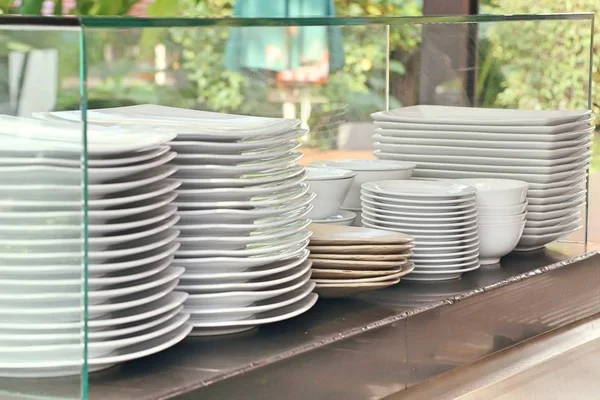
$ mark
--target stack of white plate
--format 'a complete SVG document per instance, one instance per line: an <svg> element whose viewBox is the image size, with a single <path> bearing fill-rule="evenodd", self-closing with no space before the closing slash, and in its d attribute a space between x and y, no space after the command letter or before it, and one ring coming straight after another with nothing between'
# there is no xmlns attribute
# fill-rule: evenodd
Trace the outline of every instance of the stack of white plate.
<svg viewBox="0 0 600 400"><path fill-rule="evenodd" d="M434 106L414 106L372 114L377 128L374 138L375 155L380 159L411 161L419 165L412 176L419 178L500 178L521 180L529 183L527 224L517 249L526 251L540 248L580 228L580 211L586 200L585 187L586 173L590 162L593 133L591 112L587 110L563 111L536 111Z"/></svg>
<svg viewBox="0 0 600 400"><path fill-rule="evenodd" d="M477 222L476 189L466 185L446 182L412 181L381 181L363 183L362 188L362 222L365 227L402 232L415 238L412 259L415 266L414 272L402 279L428 281L447 280L459 278L462 274L479 268L479 244Z"/></svg>
<svg viewBox="0 0 600 400"><path fill-rule="evenodd" d="M181 232L179 239L181 246L175 256L175 263L186 268L177 288L190 294L184 310L189 313L194 335L216 335L244 331L263 324L287 319L302 313L315 304L318 295L312 293L315 284L309 281L311 265L306 248L311 233L306 228L310 222L307 217L314 195L308 192L308 185L304 183L307 173L303 167L296 165L302 154L295 152L299 145L297 139L307 133L299 128L300 120L231 115L150 105L88 111L88 121L100 123L116 123L122 125L152 125L153 129L169 130L178 134L170 146L178 153L173 163L178 169L174 176L183 183L176 191L179 195L175 203L180 217L177 227ZM77 114L54 113L54 117L77 118Z"/></svg>
<svg viewBox="0 0 600 400"><path fill-rule="evenodd" d="M56 123L0 116L0 306L0 376L36 377L80 374L82 360L84 235L82 170L80 158L83 152L81 126L70 123ZM175 156L167 144L175 135L141 133L111 128L89 128L88 133L88 285L89 366L92 371L158 352L179 342L190 332L189 315L182 312L187 294L174 291L185 269L172 265L179 234L175 227L179 220L173 202L180 183L172 178L177 169L169 164Z"/></svg>

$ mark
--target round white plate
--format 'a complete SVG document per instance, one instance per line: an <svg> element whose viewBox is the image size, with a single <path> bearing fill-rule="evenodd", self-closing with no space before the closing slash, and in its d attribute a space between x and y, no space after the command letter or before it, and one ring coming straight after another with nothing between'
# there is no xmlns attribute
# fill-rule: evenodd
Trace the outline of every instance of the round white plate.
<svg viewBox="0 0 600 400"><path fill-rule="evenodd" d="M286 168L273 171L249 174L239 178L182 178L180 179L186 189L199 188L224 188L245 187L271 183L290 179L301 174L305 171L304 167L299 165L293 165Z"/></svg>
<svg viewBox="0 0 600 400"><path fill-rule="evenodd" d="M416 211L412 212L392 211L378 208L370 205L366 202L364 202L362 208L364 212L368 212L371 214L377 214L385 218L409 221L423 221L424 223L438 221L446 221L450 222L455 221L463 221L472 218L473 214L477 214L477 208L474 206L457 212L423 213Z"/></svg>
<svg viewBox="0 0 600 400"><path fill-rule="evenodd" d="M414 203L384 203L373 195L366 193L361 196L361 202L378 210L381 210L385 212L399 212L406 213L404 212L416 213L424 215L432 215L444 213L450 213L455 214L471 212L476 203L474 203L475 197L474 198L462 201L457 204L444 204L430 203L426 204Z"/></svg>
<svg viewBox="0 0 600 400"><path fill-rule="evenodd" d="M199 176L206 176L214 178L241 178L246 175L268 171L278 171L295 164L302 157L302 153L291 153L275 159L263 161L262 160L243 163L236 165L194 165L174 163L178 168L175 178L195 178Z"/></svg>
<svg viewBox="0 0 600 400"><path fill-rule="evenodd" d="M308 239L299 243L292 243L284 246L280 249L266 254L241 258L237 257L214 257L192 258L176 258L175 263L184 267L189 270L195 269L210 270L217 268L233 272L242 271L268 264L277 262L291 258L298 255L303 252L308 244Z"/></svg>
<svg viewBox="0 0 600 400"><path fill-rule="evenodd" d="M364 188L361 192L361 198L364 197L378 203L379 206L384 207L392 205L397 205L434 206L447 206L460 205L473 206L476 197L475 194L470 194L462 197L450 198L446 197L440 198L434 198L420 199L415 197L405 196L395 196L375 194ZM430 181L413 181L416 182L432 182Z"/></svg>
<svg viewBox="0 0 600 400"><path fill-rule="evenodd" d="M424 234L447 233L452 234L471 230L475 226L476 228L477 217L475 213L472 218L473 219L458 223L443 223L443 222L431 224L421 224L417 222L413 223L409 222L406 223L402 222L390 221L382 219L378 216L373 216L366 212L363 212L362 217L363 220L375 225L386 227L395 228L399 230L405 230L408 232L421 232Z"/></svg>
<svg viewBox="0 0 600 400"><path fill-rule="evenodd" d="M248 236L229 236L225 237L207 236L179 236L178 240L181 245L181 251L185 251L190 250L194 251L201 250L238 250L255 248L266 242L272 242L280 239L284 239L304 229L311 223L311 219L302 219L283 227Z"/></svg>
<svg viewBox="0 0 600 400"><path fill-rule="evenodd" d="M311 294L316 286L314 282L308 281L300 288L287 293L246 307L216 308L205 308L185 307L185 312L189 312L193 321L198 322L203 321L207 322L244 320L253 316L256 314L278 309L284 307L297 303Z"/></svg>
<svg viewBox="0 0 600 400"><path fill-rule="evenodd" d="M191 202L224 201L247 201L258 196L285 194L299 186L307 177L309 171L304 171L303 173L294 177L293 178L269 184L236 188L189 189L183 188L177 191L180 201Z"/></svg>
<svg viewBox="0 0 600 400"><path fill-rule="evenodd" d="M215 249L201 249L197 250L192 248L191 250L179 250L176 255L177 258L188 257L245 257L272 254L280 250L287 248L292 245L301 243L308 239L311 236L312 232L308 230L303 230L286 238L272 241L264 242L248 248L239 250Z"/></svg>
<svg viewBox="0 0 600 400"><path fill-rule="evenodd" d="M465 246L464 248L457 250L450 250L430 251L423 252L419 250L419 246L416 246L413 252L412 260L415 262L432 261L436 259L447 258L449 259L465 257L477 254L479 253L479 243L477 242L470 246Z"/></svg>
<svg viewBox="0 0 600 400"><path fill-rule="evenodd" d="M430 254L434 255L440 253L451 253L471 248L478 247L479 245L479 239L477 236L473 236L472 238L461 241L457 241L453 244L438 245L416 244L420 255L423 256Z"/></svg>
<svg viewBox="0 0 600 400"><path fill-rule="evenodd" d="M225 209L229 208L233 209L260 208L289 202L299 198L308 192L309 186L304 183L300 183L294 188L279 194L268 196L261 196L252 198L247 201L219 201L215 202L207 201L197 201L189 202L182 198L178 198L174 203L180 209Z"/></svg>
<svg viewBox="0 0 600 400"><path fill-rule="evenodd" d="M281 145L260 149L247 151L240 154L214 154L198 152L194 152L178 153L176 159L176 163L180 165L234 165L246 162L262 160L276 159L291 153L295 151L301 144L296 141L290 141Z"/></svg>
<svg viewBox="0 0 600 400"><path fill-rule="evenodd" d="M203 269L194 269L188 268L182 277L187 280L210 281L210 280L223 282L228 280L247 281L253 279L280 273L294 268L306 261L309 254L309 250L304 250L296 256L274 263L268 264L243 271L226 271L221 270L217 267L211 270L207 271Z"/></svg>
<svg viewBox="0 0 600 400"><path fill-rule="evenodd" d="M363 209L363 214L383 221L403 223L404 224L415 224L425 227L435 225L454 226L458 226L470 223L477 217L477 209L472 206L470 213L452 217L426 217L397 215L391 214L387 211L383 210L383 211L375 209L371 207L365 206ZM413 213L413 215L420 215L417 213Z"/></svg>
<svg viewBox="0 0 600 400"><path fill-rule="evenodd" d="M191 294L195 294L236 291L244 291L259 290L269 288L287 283L301 277L311 268L312 264L311 260L306 260L295 268L289 270L278 274L256 279L250 282L209 283L196 283L194 279L188 280L181 280L177 289L185 291Z"/></svg>
<svg viewBox="0 0 600 400"><path fill-rule="evenodd" d="M318 223L323 223L336 224L343 225L347 223L349 224L353 222L357 216L355 212L344 210L339 210L336 214L328 216L327 218L318 220L313 220L313 222Z"/></svg>
<svg viewBox="0 0 600 400"><path fill-rule="evenodd" d="M248 319L237 321L219 321L215 322L199 321L195 321L191 320L190 323L194 328L190 335L193 336L204 336L239 332L251 328L265 324L277 322L289 319L304 313L314 306L318 299L318 295L313 293L296 303L279 309L258 314Z"/></svg>
<svg viewBox="0 0 600 400"><path fill-rule="evenodd" d="M249 306L260 301L265 301L285 294L304 286L309 282L311 275L311 271L306 271L306 273L295 279L275 287L262 290L241 291L221 292L214 293L194 294L190 295L186 303L187 306L196 309L210 309L227 307L236 308Z"/></svg>
<svg viewBox="0 0 600 400"><path fill-rule="evenodd" d="M254 233L258 234L262 231L281 227L305 217L312 208L312 204L299 208L298 210L283 214L277 217L258 219L252 223L230 224L192 224L197 220L203 223L202 219L190 218L185 219L186 224L178 224L177 228L182 232L182 236L201 236L205 235L222 236L247 236ZM0 227L0 236L2 231Z"/></svg>
<svg viewBox="0 0 600 400"><path fill-rule="evenodd" d="M191 210L179 210L179 215L182 217L182 221L190 221L194 219L202 220L205 224L211 224L216 223L221 224L232 223L236 224L240 223L250 223L258 219L276 217L280 215L296 211L300 208L309 204L316 196L314 193L307 193L296 199L288 202L267 207L243 210L227 209ZM0 213L0 220L3 214Z"/></svg>
<svg viewBox="0 0 600 400"><path fill-rule="evenodd" d="M430 198L443 200L444 199L450 200L471 195L476 193L476 189L466 185L459 184L448 182L434 182L389 180L389 181L366 182L362 185L362 189L377 195L397 197L398 196L403 197Z"/></svg>
<svg viewBox="0 0 600 400"><path fill-rule="evenodd" d="M276 135L271 135L259 136L244 140L230 142L214 141L191 141L179 140L169 143L173 150L182 155L187 154L195 155L205 154L226 155L241 155L245 152L259 149L262 151L269 151L274 147L278 147L290 141L294 141L306 135L309 130L303 129L294 129L287 132Z"/></svg>
<svg viewBox="0 0 600 400"><path fill-rule="evenodd" d="M363 218L363 226L366 227L376 229L393 231L410 234L410 236L414 237L417 241L422 242L430 240L437 241L440 239L447 241L458 239L462 239L477 232L477 225L475 224L471 227L459 230L458 232L443 231L440 233L425 232L422 230L415 230L403 228L396 228L380 224L370 222Z"/></svg>
<svg viewBox="0 0 600 400"><path fill-rule="evenodd" d="M383 144L406 145L429 147L429 146L454 147L460 148L460 154L468 154L469 149L482 149L486 151L493 149L506 149L511 152L515 151L544 150L555 150L572 148L579 148L593 138L589 129L577 132L567 133L567 140L557 141L533 141L530 136L522 135L518 138L512 138L512 135L496 135L496 139L485 140L482 136L478 139L450 139L439 136L439 132L432 132L437 134L430 138L432 131L425 131L425 135L414 135L414 132L408 131L407 135L413 134L415 137L386 136L380 133L373 135L373 141ZM562 152L558 152L562 157L568 155ZM545 135L535 135L535 140L540 136ZM551 135L554 136L559 136L564 134Z"/></svg>
<svg viewBox="0 0 600 400"><path fill-rule="evenodd" d="M442 248L452 247L457 246L462 246L470 243L473 241L479 240L478 233L477 231L471 233L459 236L458 238L454 239L442 240L430 239L426 238L413 241L415 246L420 246L425 251L429 248L433 249Z"/></svg>

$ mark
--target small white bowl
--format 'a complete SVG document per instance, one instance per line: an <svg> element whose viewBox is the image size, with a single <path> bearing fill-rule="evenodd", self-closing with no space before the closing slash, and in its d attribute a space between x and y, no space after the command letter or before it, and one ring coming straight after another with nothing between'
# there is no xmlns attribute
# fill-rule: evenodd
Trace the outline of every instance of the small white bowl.
<svg viewBox="0 0 600 400"><path fill-rule="evenodd" d="M331 224L335 225L352 226L356 218L356 213L349 211L343 210L339 210L339 211L331 215L326 218L319 220L314 220L311 222L318 223Z"/></svg>
<svg viewBox="0 0 600 400"><path fill-rule="evenodd" d="M305 181L309 186L308 191L316 194L315 199L310 203L314 206L307 217L314 220L319 219L324 219L338 211L350 189L352 181L356 174L355 172L348 170L332 168L307 168L308 175Z"/></svg>
<svg viewBox="0 0 600 400"><path fill-rule="evenodd" d="M361 208L360 194L361 186L364 182L386 180L407 180L411 178L413 171L416 167L415 163L385 160L372 159L370 160L346 160L320 161L311 163L311 166L322 168L324 167L331 168L340 168L348 170L355 171L356 175L353 181L348 194L342 205L345 209Z"/></svg>
<svg viewBox="0 0 600 400"><path fill-rule="evenodd" d="M529 184L523 181L506 179L482 178L474 178L470 179L454 179L451 181L475 187L477 190L477 206L492 207L514 205L522 204L526 200Z"/></svg>
<svg viewBox="0 0 600 400"><path fill-rule="evenodd" d="M481 265L487 265L496 264L500 262L500 258L508 254L514 250L519 242L525 226L526 222L522 222L499 224L478 224L480 244L479 242L479 254Z"/></svg>
<svg viewBox="0 0 600 400"><path fill-rule="evenodd" d="M479 216L498 216L496 217L505 216L510 216L519 215L525 213L527 208L528 203L526 202L522 204L513 205L509 206L487 207L482 206L478 207L478 212Z"/></svg>
<svg viewBox="0 0 600 400"><path fill-rule="evenodd" d="M526 220L526 213L521 214L513 215L502 216L488 215L478 215L478 223L483 224L497 224L514 223L521 222Z"/></svg>

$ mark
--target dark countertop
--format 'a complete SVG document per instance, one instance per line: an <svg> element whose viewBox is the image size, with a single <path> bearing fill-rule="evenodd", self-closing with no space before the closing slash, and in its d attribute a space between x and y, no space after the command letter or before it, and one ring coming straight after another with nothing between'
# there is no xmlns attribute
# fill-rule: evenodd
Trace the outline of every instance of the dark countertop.
<svg viewBox="0 0 600 400"><path fill-rule="evenodd" d="M502 260L502 266L483 267L479 270L466 274L459 280L437 283L402 282L397 286L356 296L352 298L333 300L319 300L315 307L305 314L294 319L237 335L212 338L189 338L175 347L156 355L125 364L90 375L90 398L106 400L141 399L165 399L225 380L317 348L402 319L414 314L446 304L461 296L471 296L499 285L510 284L511 280L522 280L530 274L544 273L544 267L553 268L566 267L583 254L583 246L572 244L555 244L550 249L529 253L516 253ZM0 388L4 391L37 394L75 399L80 384L79 379L56 379L16 380L0 379Z"/></svg>

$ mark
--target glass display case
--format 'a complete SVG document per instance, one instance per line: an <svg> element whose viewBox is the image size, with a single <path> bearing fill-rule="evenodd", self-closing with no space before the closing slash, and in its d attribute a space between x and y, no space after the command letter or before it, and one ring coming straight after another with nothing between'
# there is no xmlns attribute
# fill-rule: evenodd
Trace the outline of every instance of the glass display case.
<svg viewBox="0 0 600 400"><path fill-rule="evenodd" d="M183 340L191 329L182 310L187 294L176 288L185 268L171 264L178 242L175 170L171 166L175 153L167 145L178 135L171 130L155 129L153 114L136 114L145 123L123 124L111 119L99 122L90 110L148 104L222 113L298 119L310 132L301 139L302 166L319 160L375 158L373 150L386 154L386 143L379 143L371 113L416 105L547 110L592 110L593 14L582 14L348 18L239 18L217 19L175 18L69 18L0 16L0 203L0 355L0 398L111 399L102 392L121 373L132 373L123 363L168 350ZM460 160L491 155L510 167L510 160L531 158L532 163L513 165L507 176L517 178L531 168L555 168L566 176L588 166L568 159L535 161L526 151L568 148L563 157L590 157L590 142L553 147L553 134L589 138L594 132L580 123L564 131L510 130L506 132L457 130L463 136L431 131L389 142L387 146L421 149L401 154L402 161L455 163L450 177L461 178ZM582 255L600 244L598 217L589 201L599 184L592 166L584 196L581 229L561 233L557 249L569 248L570 255ZM530 147L493 147L502 134L510 134ZM438 146L462 148L457 161L435 151ZM151 397L132 387L117 393L122 398ZM137 373L151 376L161 368L160 364ZM439 177L425 172L415 174L420 178Z"/></svg>

